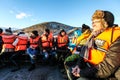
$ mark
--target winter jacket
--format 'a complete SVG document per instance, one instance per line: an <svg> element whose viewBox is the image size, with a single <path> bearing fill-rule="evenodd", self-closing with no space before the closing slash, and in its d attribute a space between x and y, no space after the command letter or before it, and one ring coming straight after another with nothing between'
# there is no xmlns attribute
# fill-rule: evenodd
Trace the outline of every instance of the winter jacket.
<svg viewBox="0 0 120 80"><path fill-rule="evenodd" d="M28 49L27 48L28 38L28 36L24 34L19 34L13 44L15 47L15 51L24 50Z"/></svg>
<svg viewBox="0 0 120 80"><path fill-rule="evenodd" d="M35 48L35 49L39 47L40 45L40 36L35 37L37 38L30 38L30 46L31 48Z"/></svg>
<svg viewBox="0 0 120 80"><path fill-rule="evenodd" d="M57 41L58 48L63 47L68 47L69 40L68 35L63 36L63 38L60 34L59 36L58 34Z"/></svg>
<svg viewBox="0 0 120 80"><path fill-rule="evenodd" d="M3 34L2 37L3 43L3 47L2 52L13 52L15 48L12 44L14 41L16 37L14 34L7 32Z"/></svg>
<svg viewBox="0 0 120 80"><path fill-rule="evenodd" d="M114 27L109 29L108 29L103 32L99 35L97 37L95 40L96 40L95 43L98 48L99 46L99 49L95 48L97 49L94 48L92 52L89 54L93 54L91 55L93 56L94 53L94 57L92 57L91 56L91 60L90 63L89 62L88 60L88 62L90 65L91 64L92 58L96 57L94 58L98 58L101 60L98 62L96 63L98 64L90 66L82 70L81 70L80 74L82 75L80 76L89 77L93 77L103 79L109 79L113 77L117 80L117 79L119 80L120 79L118 75L119 73L120 75L120 34L119 36L120 32L120 27ZM100 49L100 48L104 50L103 51L101 50ZM97 56L99 55L101 54L101 56ZM93 59L94 60L95 62L95 59ZM105 53L104 51L105 49ZM96 60L97 61L99 59ZM100 41L97 41L98 40ZM80 60L79 61L80 63Z"/></svg>
<svg viewBox="0 0 120 80"><path fill-rule="evenodd" d="M96 76L102 78L106 78L111 76L112 75L116 76L117 79L117 76L116 71L118 74L117 70L119 70L118 68L120 68L120 36L116 41L112 43L107 53L106 52L106 56L102 62L97 65L96 65L98 72L97 70ZM119 75L120 75L120 71L119 71Z"/></svg>
<svg viewBox="0 0 120 80"><path fill-rule="evenodd" d="M46 34L44 34L41 36L41 40L42 48L52 48L53 46L53 38L54 40L53 35L51 32L47 37Z"/></svg>
<svg viewBox="0 0 120 80"><path fill-rule="evenodd" d="M91 32L90 30L86 30L85 32L80 35L77 39L77 45L84 45L86 42L88 37L90 36Z"/></svg>

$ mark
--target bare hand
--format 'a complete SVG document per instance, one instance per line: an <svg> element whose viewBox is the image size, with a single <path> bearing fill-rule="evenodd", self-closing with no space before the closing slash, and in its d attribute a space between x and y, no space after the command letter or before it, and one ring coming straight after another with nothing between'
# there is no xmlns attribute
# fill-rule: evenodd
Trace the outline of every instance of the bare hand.
<svg viewBox="0 0 120 80"><path fill-rule="evenodd" d="M46 52L45 48L43 51L44 52Z"/></svg>
<svg viewBox="0 0 120 80"><path fill-rule="evenodd" d="M72 72L74 76L79 77L80 77L80 73L79 75L80 71L80 70L79 66L74 66L76 67L72 68Z"/></svg>
<svg viewBox="0 0 120 80"><path fill-rule="evenodd" d="M30 48L35 49L33 46L30 46Z"/></svg>

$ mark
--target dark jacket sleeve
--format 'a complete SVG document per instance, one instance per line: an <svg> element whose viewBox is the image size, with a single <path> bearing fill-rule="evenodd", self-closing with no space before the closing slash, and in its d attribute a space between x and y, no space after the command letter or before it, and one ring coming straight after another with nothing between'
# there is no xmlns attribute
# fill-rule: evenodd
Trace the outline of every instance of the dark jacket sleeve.
<svg viewBox="0 0 120 80"><path fill-rule="evenodd" d="M86 67L83 69L81 69L80 74L81 76L86 77L90 77L94 78L92 77L97 78L107 78L114 74L118 71L118 69L120 66L120 38L116 40L110 47L107 53L106 52L106 56L104 60L105 61L103 61L97 65L96 66ZM82 60L77 61L79 62L79 67L81 67L80 63L82 63L80 61ZM83 67L83 64L82 65Z"/></svg>
<svg viewBox="0 0 120 80"><path fill-rule="evenodd" d="M97 72L96 76L101 78L105 78L108 77L116 72L116 71L120 66L120 38L118 38L110 47L107 53L106 52L106 56L104 60L104 61L97 65L98 72Z"/></svg>
<svg viewBox="0 0 120 80"><path fill-rule="evenodd" d="M77 63L78 67L79 65L80 71L80 75L81 77L92 78L96 78L96 76L95 76L97 72L97 68L93 65L89 63L84 62L84 59L81 57L80 57Z"/></svg>
<svg viewBox="0 0 120 80"><path fill-rule="evenodd" d="M52 41L53 46L51 47L55 48L55 38L53 36Z"/></svg>
<svg viewBox="0 0 120 80"><path fill-rule="evenodd" d="M3 43L1 35L0 38L0 45L4 44Z"/></svg>
<svg viewBox="0 0 120 80"><path fill-rule="evenodd" d="M27 48L31 47L30 46L30 41L28 41L27 44Z"/></svg>
<svg viewBox="0 0 120 80"><path fill-rule="evenodd" d="M40 51L41 49L41 41L40 43L41 38L39 38L38 42L38 46L37 50Z"/></svg>

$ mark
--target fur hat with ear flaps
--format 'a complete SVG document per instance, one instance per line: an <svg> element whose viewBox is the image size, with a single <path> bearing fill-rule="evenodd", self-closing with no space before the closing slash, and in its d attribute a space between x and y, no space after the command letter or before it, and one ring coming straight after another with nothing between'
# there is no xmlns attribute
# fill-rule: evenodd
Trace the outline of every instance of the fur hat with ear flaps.
<svg viewBox="0 0 120 80"><path fill-rule="evenodd" d="M103 19L107 22L108 26L108 27L112 27L114 24L114 16L111 12L107 11L100 10L96 10L92 17L92 20L97 19Z"/></svg>

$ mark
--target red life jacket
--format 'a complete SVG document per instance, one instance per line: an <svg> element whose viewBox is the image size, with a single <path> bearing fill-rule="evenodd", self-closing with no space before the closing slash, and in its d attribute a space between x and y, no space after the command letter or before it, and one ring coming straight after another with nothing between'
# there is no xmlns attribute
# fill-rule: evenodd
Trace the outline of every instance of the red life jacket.
<svg viewBox="0 0 120 80"><path fill-rule="evenodd" d="M18 36L17 39L18 37L18 42L16 46L16 50L15 48L16 51L22 50L26 50L27 48L28 37L26 36Z"/></svg>
<svg viewBox="0 0 120 80"><path fill-rule="evenodd" d="M3 45L4 48L10 48L10 49L15 47L11 44L14 42L14 41L16 37L15 35L2 35L2 39L4 44Z"/></svg>
<svg viewBox="0 0 120 80"><path fill-rule="evenodd" d="M62 47L64 46L68 47L66 45L68 44L69 40L68 36L66 35L62 37L63 36L58 35L57 39L58 47Z"/></svg>
<svg viewBox="0 0 120 80"><path fill-rule="evenodd" d="M42 46L43 48L50 47L50 49L53 45L52 41L53 43L53 34L51 32L48 36L48 39L44 33L41 38Z"/></svg>
<svg viewBox="0 0 120 80"><path fill-rule="evenodd" d="M37 36L37 37L33 39L34 38L30 38L30 46L34 48L37 48L39 45L40 36Z"/></svg>

